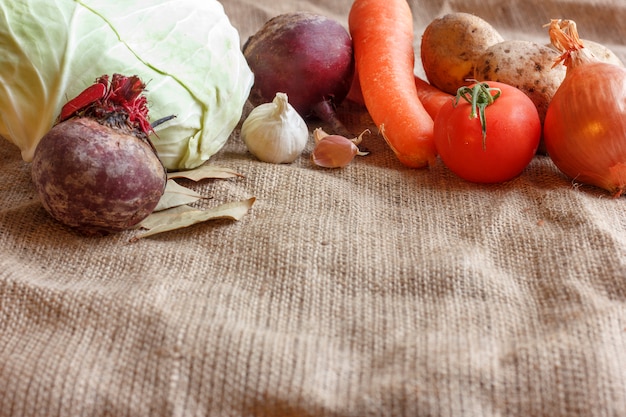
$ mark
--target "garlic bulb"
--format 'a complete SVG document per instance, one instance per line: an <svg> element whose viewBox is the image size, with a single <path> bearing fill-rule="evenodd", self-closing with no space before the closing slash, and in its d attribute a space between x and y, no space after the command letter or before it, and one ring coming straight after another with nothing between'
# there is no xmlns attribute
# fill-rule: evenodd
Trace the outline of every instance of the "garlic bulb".
<svg viewBox="0 0 626 417"><path fill-rule="evenodd" d="M297 112L288 101L288 96L284 93L278 92L272 102L259 105L252 110L244 122L241 129L241 137L250 152L261 161L275 163L291 163L304 152L309 136L308 128L304 120Z"/></svg>

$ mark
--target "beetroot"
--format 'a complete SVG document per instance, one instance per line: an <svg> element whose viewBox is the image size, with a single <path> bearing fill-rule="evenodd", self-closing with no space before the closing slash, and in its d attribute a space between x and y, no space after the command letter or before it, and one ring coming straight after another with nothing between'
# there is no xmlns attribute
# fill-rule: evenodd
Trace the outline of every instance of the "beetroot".
<svg viewBox="0 0 626 417"><path fill-rule="evenodd" d="M32 164L32 178L43 205L47 212L58 221L88 235L101 235L128 229L136 225L153 211L164 192L167 177L166 172L148 137L151 128L148 122L145 98L141 93L145 86L135 77L125 77L115 74L110 85L106 76L101 77L95 85L102 84L106 89L90 87L63 108L59 121L41 140L36 148Z"/></svg>
<svg viewBox="0 0 626 417"><path fill-rule="evenodd" d="M347 133L335 113L335 107L343 101L351 87L354 71L354 60L351 39L346 29L334 20L317 14L305 12L295 12L278 15L266 22L260 30L246 41L243 47L243 53L255 77L255 81L250 96L251 103L255 105L272 101L278 91L286 93L291 104L302 117L316 116L329 123L339 133Z"/></svg>

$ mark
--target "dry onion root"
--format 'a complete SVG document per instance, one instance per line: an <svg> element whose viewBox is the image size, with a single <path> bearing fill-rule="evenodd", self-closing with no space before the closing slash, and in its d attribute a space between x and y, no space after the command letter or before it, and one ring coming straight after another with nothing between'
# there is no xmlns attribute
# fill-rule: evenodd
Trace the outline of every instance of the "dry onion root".
<svg viewBox="0 0 626 417"><path fill-rule="evenodd" d="M579 38L575 22L555 19L549 25L549 32L552 44L562 53L555 65L561 63L567 67L565 78L553 97L548 108L544 125L544 138L547 152L559 170L576 182L596 186L608 191L615 197L621 196L626 189L626 68L598 60L586 49Z"/></svg>

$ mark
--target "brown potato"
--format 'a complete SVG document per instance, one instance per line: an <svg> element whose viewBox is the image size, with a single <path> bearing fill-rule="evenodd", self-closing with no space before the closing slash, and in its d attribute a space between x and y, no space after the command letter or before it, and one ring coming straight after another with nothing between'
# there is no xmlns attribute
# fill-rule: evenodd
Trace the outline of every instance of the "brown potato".
<svg viewBox="0 0 626 417"><path fill-rule="evenodd" d="M491 46L485 52L475 63L475 78L481 81L500 81L514 86L525 92L537 106L540 118L543 122L548 106L553 96L565 77L566 67L561 64L553 66L560 54L552 45L540 45L530 41L518 40L507 40ZM584 45L600 60L618 65L623 65L617 56L607 48L595 42L583 40Z"/></svg>
<svg viewBox="0 0 626 417"><path fill-rule="evenodd" d="M458 12L447 14L434 20L426 27L421 40L421 60L425 74L429 82L440 89L451 94L456 94L458 87L469 84L467 80L474 77L474 63L484 52L488 47L503 41L503 37L486 21L472 14Z"/></svg>
<svg viewBox="0 0 626 417"><path fill-rule="evenodd" d="M499 81L517 87L528 95L536 106L541 120L543 122L549 104L554 94L565 77L566 68L562 65L553 66L559 56L558 52L554 49L545 45L540 45L534 42L522 40L507 40L491 46L476 61L475 66L476 70L475 77L481 81Z"/></svg>
<svg viewBox="0 0 626 417"><path fill-rule="evenodd" d="M482 81L496 81L505 83L518 88L527 94L537 108L542 125L549 105L554 95L565 77L566 67L561 64L552 67L561 54L551 45L540 45L531 41L519 40L507 40L491 46L475 61L475 79ZM612 51L600 44L591 41L583 40L584 45L600 60L618 65L622 65L620 60ZM539 146L539 154L546 151L542 140Z"/></svg>

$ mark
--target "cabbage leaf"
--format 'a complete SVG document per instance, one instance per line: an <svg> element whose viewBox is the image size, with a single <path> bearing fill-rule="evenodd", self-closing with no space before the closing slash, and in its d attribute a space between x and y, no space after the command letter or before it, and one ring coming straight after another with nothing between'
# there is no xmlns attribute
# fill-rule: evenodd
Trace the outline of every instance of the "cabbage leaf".
<svg viewBox="0 0 626 417"><path fill-rule="evenodd" d="M170 170L190 169L200 166L223 147L241 117L244 105L253 83L253 76L241 51L238 31L232 26L220 2L212 0L0 0L0 135L19 147L24 161L30 161L38 142L54 124L62 106L102 75L116 73L139 76L147 86L146 92L151 120L172 115L177 117L157 127L151 138L164 165Z"/></svg>

